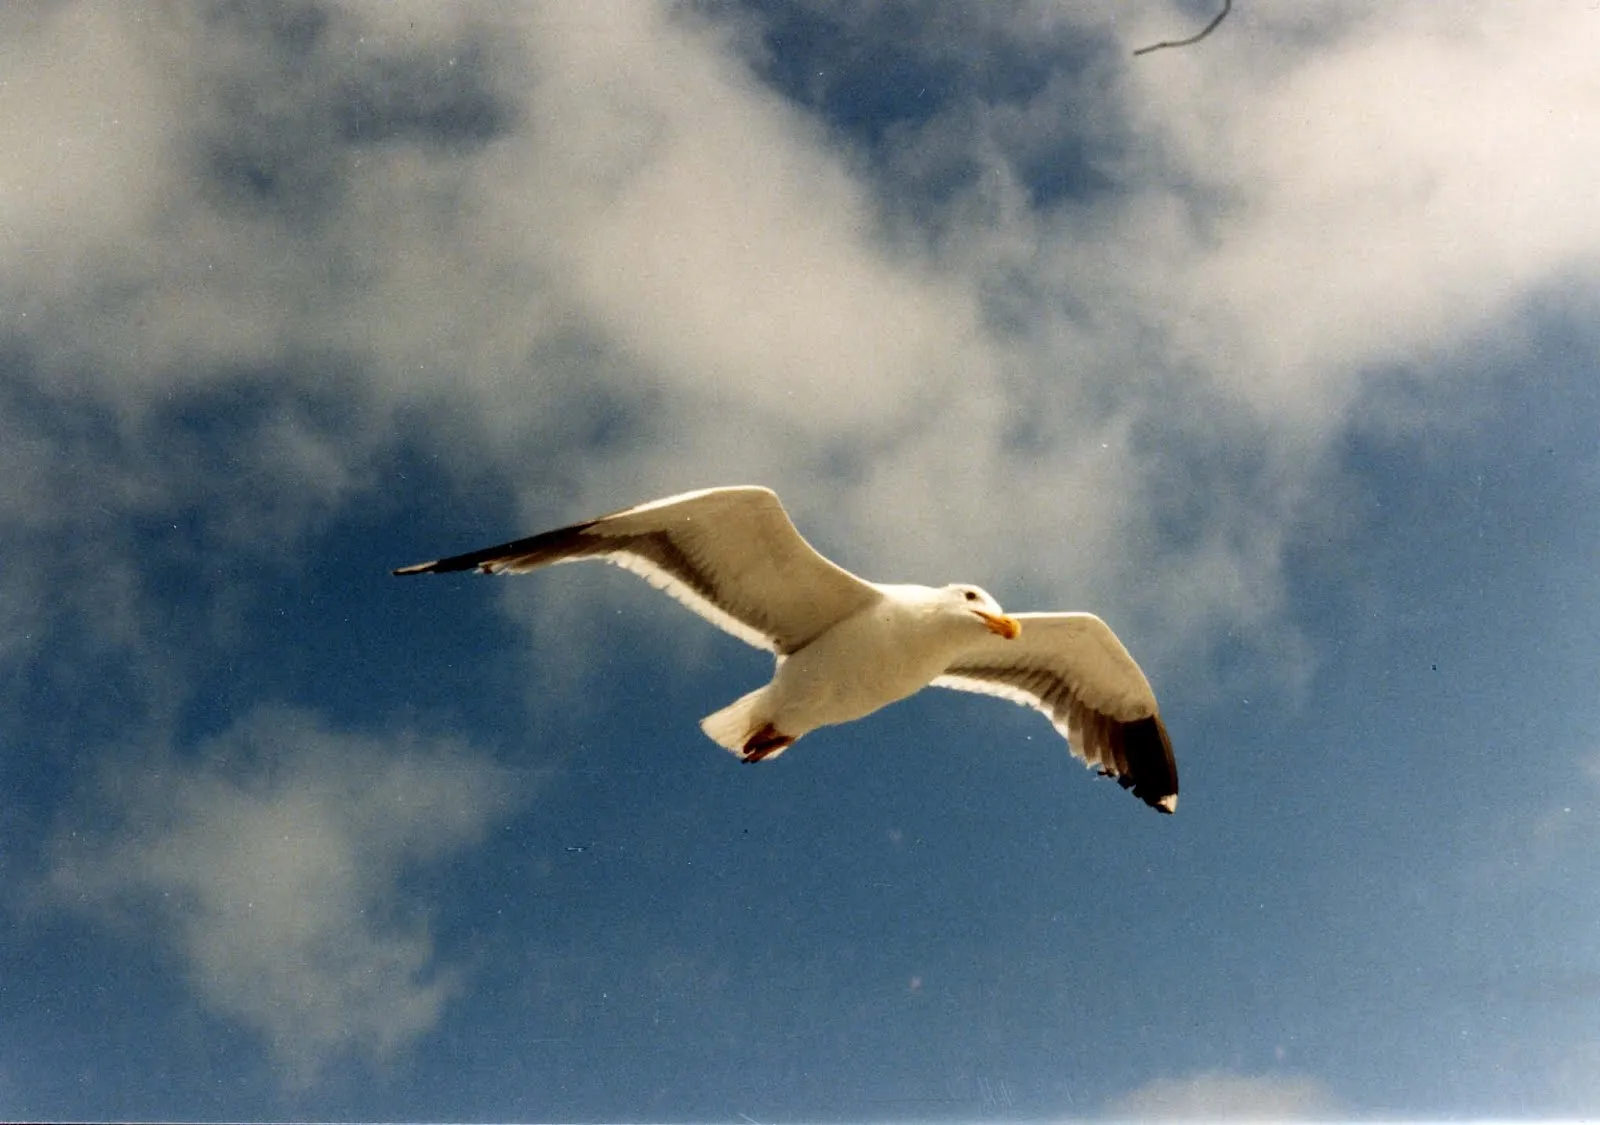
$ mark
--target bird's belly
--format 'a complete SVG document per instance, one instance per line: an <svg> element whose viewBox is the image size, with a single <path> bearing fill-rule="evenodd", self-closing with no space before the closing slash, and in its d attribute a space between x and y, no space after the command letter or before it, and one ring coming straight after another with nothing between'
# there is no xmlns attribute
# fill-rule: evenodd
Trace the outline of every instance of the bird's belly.
<svg viewBox="0 0 1600 1125"><path fill-rule="evenodd" d="M857 720L926 686L946 666L943 654L910 651L895 638L880 636L875 631L840 628L786 659L773 681L780 701L776 726L786 733L799 734L817 727Z"/></svg>

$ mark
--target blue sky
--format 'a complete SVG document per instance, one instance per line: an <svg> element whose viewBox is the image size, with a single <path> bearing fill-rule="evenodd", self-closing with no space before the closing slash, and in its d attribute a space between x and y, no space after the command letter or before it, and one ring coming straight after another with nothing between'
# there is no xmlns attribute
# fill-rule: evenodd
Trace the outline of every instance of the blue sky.
<svg viewBox="0 0 1600 1125"><path fill-rule="evenodd" d="M1600 16L1583 4L1243 3L1203 45L1131 59L1131 49L1203 25L1208 6L1171 3L298 3L111 5L14 3L0 17L0 256L0 910L0 1116L734 1121L1580 1115L1600 1109L1600 649L1600 403L1597 324ZM619 571L591 565L513 579L392 580L389 567L488 544L688 488L767 483L821 550L868 578L984 584L1009 609L1092 609L1116 627L1154 682L1181 766L1181 812L1162 818L1080 768L1040 716L983 698L932 691L747 769L703 739L696 721L763 680L769 662Z"/></svg>

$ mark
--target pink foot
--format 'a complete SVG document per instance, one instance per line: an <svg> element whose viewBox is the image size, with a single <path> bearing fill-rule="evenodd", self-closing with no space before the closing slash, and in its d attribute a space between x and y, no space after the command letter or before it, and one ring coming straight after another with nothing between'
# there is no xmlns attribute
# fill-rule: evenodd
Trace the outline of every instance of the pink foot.
<svg viewBox="0 0 1600 1125"><path fill-rule="evenodd" d="M745 762L758 762L790 746L796 739L779 732L770 722L748 737L740 753Z"/></svg>

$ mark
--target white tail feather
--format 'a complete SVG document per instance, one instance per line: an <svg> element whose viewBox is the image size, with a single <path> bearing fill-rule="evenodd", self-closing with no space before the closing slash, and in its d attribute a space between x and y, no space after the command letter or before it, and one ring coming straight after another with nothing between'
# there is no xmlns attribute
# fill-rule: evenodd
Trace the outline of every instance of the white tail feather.
<svg viewBox="0 0 1600 1125"><path fill-rule="evenodd" d="M745 742L769 720L764 713L766 687L748 693L728 706L705 717L700 724L703 731L710 739L741 757Z"/></svg>

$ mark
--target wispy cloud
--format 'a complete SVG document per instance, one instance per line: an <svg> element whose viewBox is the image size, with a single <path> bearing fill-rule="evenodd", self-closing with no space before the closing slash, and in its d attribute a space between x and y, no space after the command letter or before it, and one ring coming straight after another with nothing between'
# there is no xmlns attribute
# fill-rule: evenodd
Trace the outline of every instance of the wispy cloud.
<svg viewBox="0 0 1600 1125"><path fill-rule="evenodd" d="M961 93L906 91L903 117L842 141L808 104L761 71L760 18L661 2L617 9L269 3L163 7L157 14L78 4L45 5L14 27L3 128L36 146L5 196L3 324L20 363L8 374L50 405L68 394L106 410L122 461L164 460L141 510L177 493L207 517L257 526L252 496L284 496L265 540L280 545L374 486L373 459L402 440L421 444L465 479L495 481L520 499L528 528L691 486L750 479L778 485L819 541L848 545L847 563L878 577L970 577L1045 603L1102 609L1155 659L1190 659L1228 631L1279 657L1296 643L1282 600L1284 554L1318 519L1329 448L1369 404L1374 379L1435 376L1452 351L1515 334L1520 301L1596 267L1600 230L1584 192L1600 159L1580 124L1592 90L1581 5L1534 20L1483 10L1323 4L1238 15L1200 48L1129 62L1115 50L1171 32L1173 14L1155 7L1133 27L1105 12L1029 3L977 14L932 3L898 49ZM201 465L166 444L186 410L246 389L276 424L233 465ZM38 535L17 566L37 573L78 528ZM1028 62L1026 81L1001 83L982 60L1009 52ZM1081 171L1083 185L1041 189L1056 160ZM870 56L840 56L821 82L838 86ZM23 478L58 451L8 453ZM931 194L917 168L961 167ZM0 510L36 525L45 501ZM114 523L133 502L100 496Z"/></svg>
<svg viewBox="0 0 1600 1125"><path fill-rule="evenodd" d="M1322 1085L1313 1079L1295 1076L1250 1076L1221 1072L1205 1072L1182 1078L1156 1080L1117 1099L1109 1108L1110 1117L1138 1120L1206 1119L1213 1120L1314 1120L1338 1117L1338 1103Z"/></svg>
<svg viewBox="0 0 1600 1125"><path fill-rule="evenodd" d="M519 798L504 771L458 742L402 732L379 737L334 730L306 712L264 708L198 748L195 757L167 754L103 769L95 792L54 842L48 897L60 908L133 929L143 940L153 933L181 954L191 986L207 1006L261 1033L293 1082L309 1081L327 1062L354 1052L381 1059L430 1029L462 982L459 968L436 961L426 906L397 889L402 876L474 843Z"/></svg>
<svg viewBox="0 0 1600 1125"><path fill-rule="evenodd" d="M1285 589L1291 553L1339 547L1339 442L1355 426L1424 434L1460 404L1449 387L1402 415L1382 388L1455 379L1462 353L1524 345L1526 305L1554 295L1555 316L1591 320L1600 237L1593 45L1600 19L1582 3L1549 9L1346 0L1243 6L1199 48L1130 60L1126 52L1194 25L1185 4L795 4L826 66L778 74L767 6L642 0L621 6L306 0L129 5L53 0L0 8L0 132L10 152L0 183L0 709L39 707L83 754L106 754L104 730L162 745L267 583L303 563L308 538L375 502L416 508L417 479L385 478L396 451L417 452L484 510L519 509L509 535L688 487L748 480L776 485L817 545L871 578L982 581L1018 608L1090 608L1110 617L1166 694L1177 670L1195 693L1219 644L1254 649L1249 675L1297 684L1314 662ZM57 902L161 935L209 1007L259 1032L302 1079L333 1054L385 1055L431 1028L463 977L440 959L404 873L469 845L508 807L495 765L447 738L353 733L306 713L266 709L200 746L125 759L66 811L49 860ZM560 637L566 666L531 690L536 707L605 706L585 663L591 579L498 585L508 613ZM1317 1112L1326 1093L1311 1080L1214 1074L1157 1083L1128 1097L1122 1112ZM1583 808L1564 799L1520 811L1501 851L1549 880L1588 866ZM367 559L371 572L457 547L419 526L415 554ZM860 49L831 51L829 26Z"/></svg>
<svg viewBox="0 0 1600 1125"><path fill-rule="evenodd" d="M1535 899L1553 914L1551 921L1564 926L1570 915L1559 896L1577 886L1588 886L1600 869L1592 844L1600 827L1600 749L1568 747L1549 751L1546 772L1537 779L1537 785L1504 806L1474 839L1475 851L1463 871L1467 894L1501 901L1512 900L1518 921L1525 921L1526 899Z"/></svg>
<svg viewBox="0 0 1600 1125"><path fill-rule="evenodd" d="M1582 191L1600 165L1600 151L1575 136L1597 93L1583 48L1593 37L1591 14L1574 7L1532 21L1501 10L1443 11L1411 3L1328 20L1326 33L1306 43L1302 15L1279 27L1266 15L1267 42L1248 28L1224 46L1225 65L1138 67L1132 70L1148 158L1180 162L1189 198L1211 198L1189 230L1169 328L1173 337L1236 397L1286 424L1325 427L1346 417L1356 389L1376 365L1408 364L1413 371L1511 317L1536 288L1594 274L1600 263L1600 226Z"/></svg>

